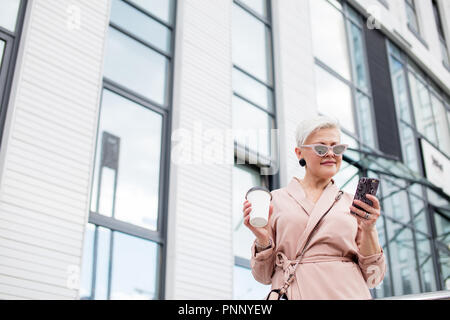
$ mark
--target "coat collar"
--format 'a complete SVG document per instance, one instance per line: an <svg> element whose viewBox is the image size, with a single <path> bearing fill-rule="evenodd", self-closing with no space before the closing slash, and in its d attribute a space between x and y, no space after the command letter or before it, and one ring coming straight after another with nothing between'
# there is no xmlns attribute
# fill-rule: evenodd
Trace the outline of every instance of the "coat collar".
<svg viewBox="0 0 450 320"><path fill-rule="evenodd" d="M316 205L321 203L322 198L326 192L325 191L330 188L334 189L338 187L336 187L334 179L331 179L331 183L329 183L322 193L321 197L317 201L315 205L311 200L308 199L304 190L297 177L293 177L290 182L287 186L287 191L303 208L308 215L310 215Z"/></svg>

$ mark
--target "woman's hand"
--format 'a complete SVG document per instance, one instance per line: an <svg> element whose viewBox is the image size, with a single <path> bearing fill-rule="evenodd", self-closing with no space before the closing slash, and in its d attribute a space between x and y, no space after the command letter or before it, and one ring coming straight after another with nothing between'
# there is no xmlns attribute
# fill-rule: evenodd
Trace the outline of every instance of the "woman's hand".
<svg viewBox="0 0 450 320"><path fill-rule="evenodd" d="M365 210L361 210L353 206L354 205L350 206L350 210L356 213L358 220L360 226L363 231L371 231L375 229L376 221L380 215L380 205L378 199L374 196L370 194L366 194L367 199L372 201L373 207L359 200L354 199L353 203ZM366 212L369 213L368 219L365 218Z"/></svg>
<svg viewBox="0 0 450 320"><path fill-rule="evenodd" d="M245 226L249 228L253 233L256 236L258 244L262 246L265 246L269 244L270 232L270 219L273 212L273 207L272 203L270 203L269 210L268 222L266 226L262 227L255 227L250 224L249 219L250 221L251 204L248 200L245 200L243 204L243 210L244 218L243 222Z"/></svg>

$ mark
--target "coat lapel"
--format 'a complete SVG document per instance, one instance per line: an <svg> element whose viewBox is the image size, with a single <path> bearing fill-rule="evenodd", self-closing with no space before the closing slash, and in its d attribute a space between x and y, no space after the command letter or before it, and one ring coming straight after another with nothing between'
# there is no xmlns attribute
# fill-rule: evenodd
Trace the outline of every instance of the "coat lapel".
<svg viewBox="0 0 450 320"><path fill-rule="evenodd" d="M310 212L309 218L306 227L299 240L297 246L297 254L301 254L300 253L309 235L313 230L315 226L319 221L322 216L330 207L333 203L337 194L338 194L339 188L335 184L333 178L332 181L323 191L320 197ZM297 182L300 187L301 190L301 185ZM301 192L303 193L303 189Z"/></svg>
<svg viewBox="0 0 450 320"><path fill-rule="evenodd" d="M308 200L304 191L300 183L296 177L293 177L288 185L286 189L290 196L292 196L297 203L301 206L308 215L309 216L313 209L314 205L311 201Z"/></svg>

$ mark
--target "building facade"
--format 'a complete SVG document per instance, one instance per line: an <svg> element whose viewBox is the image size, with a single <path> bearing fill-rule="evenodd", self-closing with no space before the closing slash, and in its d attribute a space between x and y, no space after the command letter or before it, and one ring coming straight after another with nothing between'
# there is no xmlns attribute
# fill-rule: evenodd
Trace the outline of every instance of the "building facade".
<svg viewBox="0 0 450 320"><path fill-rule="evenodd" d="M350 145L335 180L342 189L354 194L359 176L371 176L382 180L378 194L383 210L376 227L387 259L387 273L382 283L370 292L377 298L450 289L450 64L449 60L450 2L443 0L98 0L4 0L0 6L0 299L262 299L270 288L253 280L250 268L250 247L254 237L242 223L242 205L246 190L258 184L273 190L286 186L292 176L304 176L295 154L295 128L300 121L322 113L336 117L342 125L342 141Z"/></svg>

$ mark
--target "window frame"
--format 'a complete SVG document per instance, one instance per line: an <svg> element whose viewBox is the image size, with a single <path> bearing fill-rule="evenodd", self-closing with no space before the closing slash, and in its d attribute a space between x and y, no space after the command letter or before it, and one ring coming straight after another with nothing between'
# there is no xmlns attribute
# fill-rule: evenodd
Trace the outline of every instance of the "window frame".
<svg viewBox="0 0 450 320"><path fill-rule="evenodd" d="M0 26L0 40L4 41L5 45L2 59L0 67L0 147L1 149L5 125L6 117L13 82L15 74L14 70L16 65L18 51L22 36L25 19L28 9L28 0L21 0L19 5L17 18L16 21L15 31L13 32Z"/></svg>
<svg viewBox="0 0 450 320"><path fill-rule="evenodd" d="M171 50L170 54L164 52L120 27L110 21L107 28L113 28L119 31L164 56L168 59L166 98L166 104L162 105L124 86L109 79L103 74L102 97L105 89L126 99L162 116L161 148L158 199L158 206L157 229L153 230L100 214L91 210L91 200L94 186L91 187L88 224L92 224L95 229L93 248L93 271L96 265L97 235L98 226L110 230L109 271L107 289L107 299L110 299L112 259L111 259L114 231L155 243L158 248L157 256L161 257L156 261L158 274L157 273L155 286L157 293L156 299L165 299L165 283L167 264L167 244L169 176L172 120L174 65L176 19L178 0L171 0L172 23L168 24L140 6L127 0L121 0L137 10L167 27L171 33L170 46ZM97 144L101 118L98 117L95 151L97 148ZM84 299L93 299L95 286L91 286L91 296ZM95 282L95 270L89 276L92 282ZM95 165L98 155L96 151L93 164ZM101 113L102 100L101 98L99 110ZM92 175L96 174L94 169Z"/></svg>

